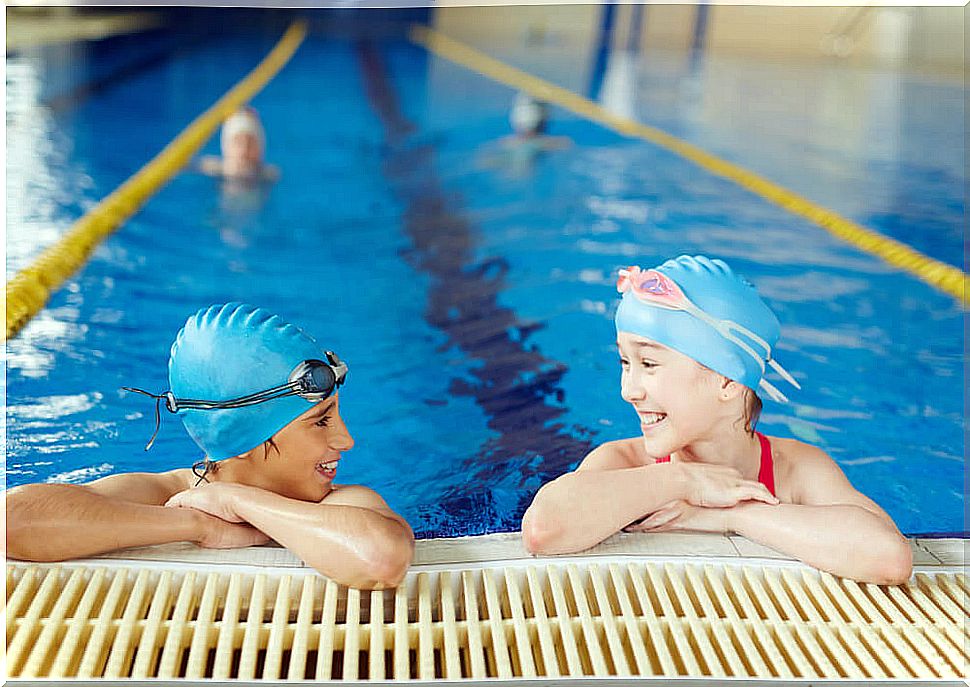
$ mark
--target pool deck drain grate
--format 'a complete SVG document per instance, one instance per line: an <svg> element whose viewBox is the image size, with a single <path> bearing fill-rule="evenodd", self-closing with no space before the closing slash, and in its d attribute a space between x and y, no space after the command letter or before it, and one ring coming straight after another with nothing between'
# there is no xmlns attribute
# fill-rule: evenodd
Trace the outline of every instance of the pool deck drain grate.
<svg viewBox="0 0 970 687"><path fill-rule="evenodd" d="M464 680L541 678L558 679L649 676L706 679L759 679L932 680L965 678L969 661L968 580L958 565L920 565L908 584L896 587L854 583L785 560L619 554L624 545L606 546L601 555L537 559L514 557L501 561L434 562L461 548L461 541L419 542L418 563L399 589L370 592L345 588L292 561L285 550L247 550L236 562L176 561L171 549L140 550L129 559L103 558L60 564L7 563L7 675L12 678L288 680ZM477 546L466 541L465 552L521 544L506 535Z"/></svg>

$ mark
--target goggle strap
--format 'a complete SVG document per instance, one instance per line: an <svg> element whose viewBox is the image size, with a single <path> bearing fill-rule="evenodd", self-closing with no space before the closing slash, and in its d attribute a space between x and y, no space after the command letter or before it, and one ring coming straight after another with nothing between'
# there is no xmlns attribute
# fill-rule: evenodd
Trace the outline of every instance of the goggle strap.
<svg viewBox="0 0 970 687"><path fill-rule="evenodd" d="M800 390L801 386L794 378L772 355L771 347L760 337L753 332L742 326L732 321L724 321L724 324L761 345L766 350L766 357L768 365L786 381L796 388ZM764 366L762 363L762 368L764 371Z"/></svg>
<svg viewBox="0 0 970 687"><path fill-rule="evenodd" d="M768 362L772 368L789 383L797 389L801 390L801 386L788 371L784 369L778 361L771 357Z"/></svg>
<svg viewBox="0 0 970 687"><path fill-rule="evenodd" d="M748 333L746 329L726 320L717 320L693 304L688 304L691 306L685 309L685 311L704 322L713 328L723 337L741 348L750 356L757 361L763 374L765 369L764 357L760 355L746 342L741 339L732 332L732 326L743 334ZM757 337L753 337L757 341L764 342ZM768 350L770 356L770 347Z"/></svg>
<svg viewBox="0 0 970 687"><path fill-rule="evenodd" d="M225 404L247 404L253 401L258 402L262 400L266 400L290 393L294 393L299 385L295 382L288 382L275 387L239 397L216 403Z"/></svg>
<svg viewBox="0 0 970 687"><path fill-rule="evenodd" d="M212 401L197 399L178 399L170 390L160 395L142 389L131 387L122 387L123 390L149 396L155 400L155 428L144 450L148 451L152 447L160 429L161 416L160 405L163 399L169 412L176 413L181 409L215 410L220 409L231 409L248 406L293 395L316 394L324 393L326 397L342 384L349 367L331 351L326 353L335 378L333 386L325 392L302 389L302 378L262 391L225 401Z"/></svg>
<svg viewBox="0 0 970 687"><path fill-rule="evenodd" d="M756 343L765 351L764 356L765 360L771 360L772 352L771 347L765 340L749 329L730 320L722 320L724 326L737 332L748 338Z"/></svg>
<svg viewBox="0 0 970 687"><path fill-rule="evenodd" d="M749 344L733 334L726 332L721 332L724 337L740 347L752 358L758 363L762 374L763 375L765 371L765 363L763 357L758 354Z"/></svg>
<svg viewBox="0 0 970 687"><path fill-rule="evenodd" d="M331 364L331 368L335 374L335 380L334 385L338 386L342 385L346 377L348 370L347 364L341 361L335 366Z"/></svg>
<svg viewBox="0 0 970 687"><path fill-rule="evenodd" d="M197 487L203 482L208 483L207 475L210 469L211 463L207 456L192 465L191 469L194 475L198 478L194 486Z"/></svg>
<svg viewBox="0 0 970 687"><path fill-rule="evenodd" d="M765 340L747 328L730 320L717 320L691 303L692 307L689 312L713 327L726 338L742 348L752 357L758 361L763 374L765 370L765 358L772 369L777 372L780 376L797 389L801 389L800 385L787 370L783 368L779 362L772 357L772 350ZM765 350L765 357L759 356L752 347L735 335L732 330L752 340ZM767 385L783 398L787 402L787 398L771 384L763 381L762 383Z"/></svg>
<svg viewBox="0 0 970 687"><path fill-rule="evenodd" d="M150 439L143 451L148 451L153 445L160 428L160 403L167 398L165 394L158 395L141 389L129 387L122 387L123 390L134 392L149 396L155 399L155 427Z"/></svg>
<svg viewBox="0 0 970 687"><path fill-rule="evenodd" d="M160 398L156 398L155 409L155 427L149 441L146 445L144 449L146 452L151 449L160 429L160 405L163 399L159 397Z"/></svg>
<svg viewBox="0 0 970 687"><path fill-rule="evenodd" d="M228 409L253 405L270 400L296 394L298 384L293 382L245 396L221 401L212 401L196 399L176 399L178 408L197 409L207 410L212 409Z"/></svg>
<svg viewBox="0 0 970 687"><path fill-rule="evenodd" d="M738 337L724 331L720 332L729 340L740 346L750 355L758 361L763 375L765 372L765 367L764 360L748 345ZM797 389L801 389L800 385L773 357L768 357L768 365L780 375L786 381L791 384ZM788 402L787 397L769 382L762 378L760 384L769 394L776 401Z"/></svg>
<svg viewBox="0 0 970 687"><path fill-rule="evenodd" d="M765 391L769 398L777 402L788 403L789 399L778 389L764 378L762 378L759 383L759 387Z"/></svg>

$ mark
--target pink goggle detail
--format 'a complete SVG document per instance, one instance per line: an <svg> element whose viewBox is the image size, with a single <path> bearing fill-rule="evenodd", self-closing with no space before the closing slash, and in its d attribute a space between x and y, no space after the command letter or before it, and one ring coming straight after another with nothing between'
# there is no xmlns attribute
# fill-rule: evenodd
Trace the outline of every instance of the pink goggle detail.
<svg viewBox="0 0 970 687"><path fill-rule="evenodd" d="M654 270L643 271L638 267L632 266L620 271L616 289L622 293L633 290L634 294L644 300L649 300L657 305L668 307L672 309L682 309L687 310L692 304L677 284L661 272Z"/></svg>

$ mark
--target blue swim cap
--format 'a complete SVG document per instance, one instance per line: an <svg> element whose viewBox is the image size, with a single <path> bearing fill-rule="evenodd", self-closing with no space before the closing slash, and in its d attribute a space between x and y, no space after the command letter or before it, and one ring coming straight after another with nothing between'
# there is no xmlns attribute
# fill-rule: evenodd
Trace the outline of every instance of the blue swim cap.
<svg viewBox="0 0 970 687"><path fill-rule="evenodd" d="M200 310L186 321L172 346L169 363L169 387L176 397L219 401L243 396L284 384L295 367L305 360L323 358L323 352L318 344L300 329L262 308L240 303L229 303ZM191 437L213 461L240 455L260 445L313 405L300 396L288 396L245 407L216 410L178 409L178 413Z"/></svg>
<svg viewBox="0 0 970 687"><path fill-rule="evenodd" d="M648 273L632 267L631 279L642 281L647 289L663 295L659 299L637 296L637 289L624 284L623 275L618 286L624 293L615 317L615 329L645 337L688 356L708 368L755 391L762 389L774 400L788 400L763 378L766 364L770 365L797 387L797 383L771 357L771 352L780 335L780 322L751 284L737 275L722 260L686 255L668 261L653 269L673 282L673 287L661 277L650 278ZM659 307L654 303L677 301L676 287L703 312L700 316L682 309ZM706 316L719 322L713 325Z"/></svg>

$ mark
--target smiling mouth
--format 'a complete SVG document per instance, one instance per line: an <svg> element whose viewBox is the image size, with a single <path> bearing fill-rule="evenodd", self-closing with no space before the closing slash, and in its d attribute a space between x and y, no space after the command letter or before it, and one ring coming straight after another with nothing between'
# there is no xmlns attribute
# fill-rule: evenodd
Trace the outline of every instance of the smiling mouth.
<svg viewBox="0 0 970 687"><path fill-rule="evenodd" d="M332 479L336 474L339 459L327 462L319 462L314 466L317 473L328 479Z"/></svg>
<svg viewBox="0 0 970 687"><path fill-rule="evenodd" d="M641 425L646 428L654 427L664 421L667 417L666 413L652 412L639 412L638 414L641 420Z"/></svg>

